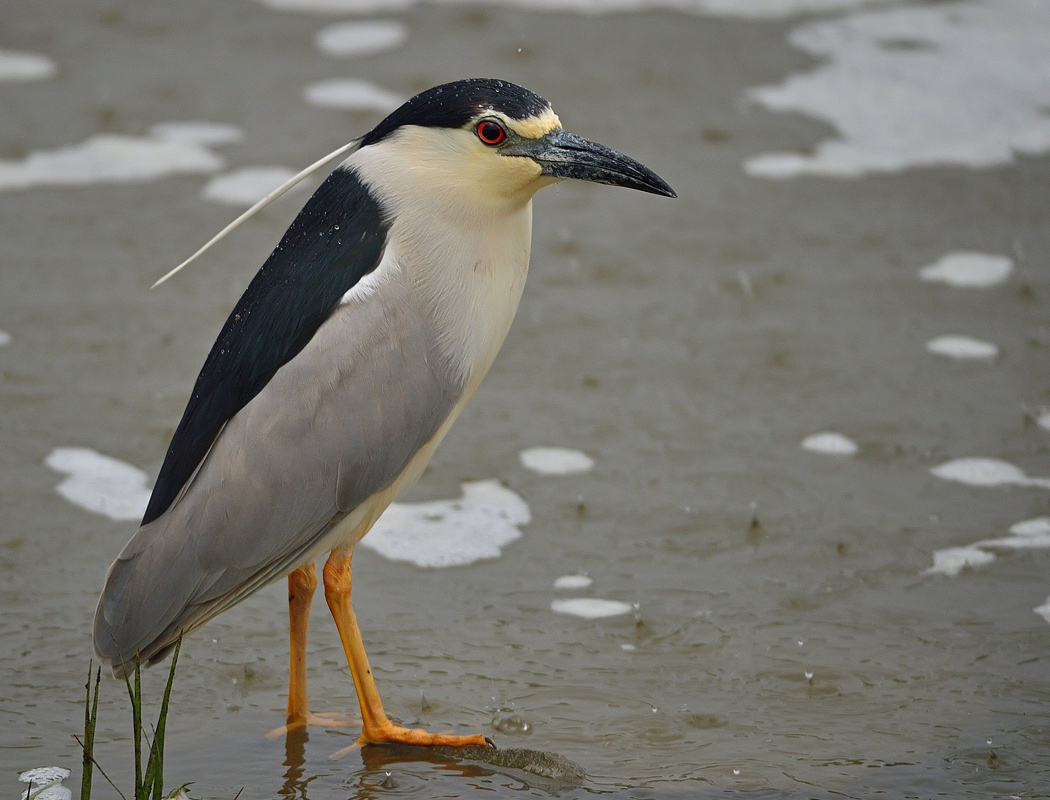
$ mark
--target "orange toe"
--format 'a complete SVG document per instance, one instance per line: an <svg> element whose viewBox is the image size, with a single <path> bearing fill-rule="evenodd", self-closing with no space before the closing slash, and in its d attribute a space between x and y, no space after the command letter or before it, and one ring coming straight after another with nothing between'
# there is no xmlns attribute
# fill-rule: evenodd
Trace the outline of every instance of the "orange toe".
<svg viewBox="0 0 1050 800"><path fill-rule="evenodd" d="M308 727L315 727L333 729L343 729L361 726L361 718L334 712L317 713L309 712L304 715L296 715L295 719L290 718L287 724L274 729L267 733L267 738L276 738L283 736L292 731L304 729Z"/></svg>
<svg viewBox="0 0 1050 800"><path fill-rule="evenodd" d="M363 731L359 742L363 744L397 744L415 746L436 746L455 747L474 746L483 747L494 746L491 740L481 734L467 735L438 734L430 733L421 729L413 729L397 726L388 722L384 725L380 725Z"/></svg>

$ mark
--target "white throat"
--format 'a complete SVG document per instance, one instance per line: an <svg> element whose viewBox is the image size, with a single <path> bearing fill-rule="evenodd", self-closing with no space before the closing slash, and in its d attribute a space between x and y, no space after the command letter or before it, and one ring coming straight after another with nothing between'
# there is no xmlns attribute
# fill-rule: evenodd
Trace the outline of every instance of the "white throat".
<svg viewBox="0 0 1050 800"><path fill-rule="evenodd" d="M462 155L453 151L461 144L455 137L433 136L426 132L406 147L405 137L396 137L358 150L346 162L391 211L393 221L386 250L412 286L424 312L431 318L440 349L451 359L466 384L467 396L471 395L492 364L510 328L523 291L530 256L532 217L531 197L540 184L508 193L497 180L476 181L440 166L462 163ZM505 159L489 156L497 164Z"/></svg>

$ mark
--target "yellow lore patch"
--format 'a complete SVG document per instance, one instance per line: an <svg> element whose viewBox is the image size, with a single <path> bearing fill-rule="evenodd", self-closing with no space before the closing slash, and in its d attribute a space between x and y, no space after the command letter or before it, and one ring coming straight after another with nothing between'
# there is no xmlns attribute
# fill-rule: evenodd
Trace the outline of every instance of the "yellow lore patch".
<svg viewBox="0 0 1050 800"><path fill-rule="evenodd" d="M559 118L549 106L544 112L539 115L520 120L505 118L506 123L515 133L524 138L531 139L538 139L557 129L562 128Z"/></svg>

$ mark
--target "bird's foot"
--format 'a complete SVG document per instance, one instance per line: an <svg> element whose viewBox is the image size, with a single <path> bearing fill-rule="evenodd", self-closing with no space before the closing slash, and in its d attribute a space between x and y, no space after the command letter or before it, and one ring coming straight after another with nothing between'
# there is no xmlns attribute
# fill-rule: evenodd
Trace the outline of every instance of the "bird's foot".
<svg viewBox="0 0 1050 800"><path fill-rule="evenodd" d="M396 744L416 746L433 746L456 747L474 746L483 747L495 747L494 741L480 734L468 735L438 734L430 733L421 729L413 729L397 726L387 720L384 724L365 727L359 740L359 744Z"/></svg>
<svg viewBox="0 0 1050 800"><path fill-rule="evenodd" d="M293 731L303 730L309 727L316 727L334 729L339 729L360 726L361 722L360 718L336 712L315 713L307 712L306 714L290 715L287 724L274 729L267 734L267 738L277 738L284 736Z"/></svg>

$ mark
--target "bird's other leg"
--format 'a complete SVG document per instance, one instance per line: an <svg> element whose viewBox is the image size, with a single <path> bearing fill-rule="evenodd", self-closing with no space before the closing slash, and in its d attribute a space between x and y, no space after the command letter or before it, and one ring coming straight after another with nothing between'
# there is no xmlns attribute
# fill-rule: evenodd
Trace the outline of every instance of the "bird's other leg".
<svg viewBox="0 0 1050 800"><path fill-rule="evenodd" d="M296 569L288 575L289 623L290 649L289 688L287 716L288 727L305 725L309 714L306 678L306 649L309 619L312 598L318 582L314 563L311 562Z"/></svg>
<svg viewBox="0 0 1050 800"><path fill-rule="evenodd" d="M309 711L306 675L306 649L311 602L318 582L314 563L310 562L288 574L289 625L290 648L289 689L287 715L287 724L270 732L269 736L273 737L303 729L308 725L327 727L348 727L352 722L337 714L314 714Z"/></svg>
<svg viewBox="0 0 1050 800"><path fill-rule="evenodd" d="M364 743L392 743L428 746L487 746L490 742L482 735L459 736L429 733L420 729L412 729L396 726L386 716L375 684L351 602L351 566L353 544L333 550L323 570L325 595L341 639L352 675L362 714L363 729L360 741Z"/></svg>

